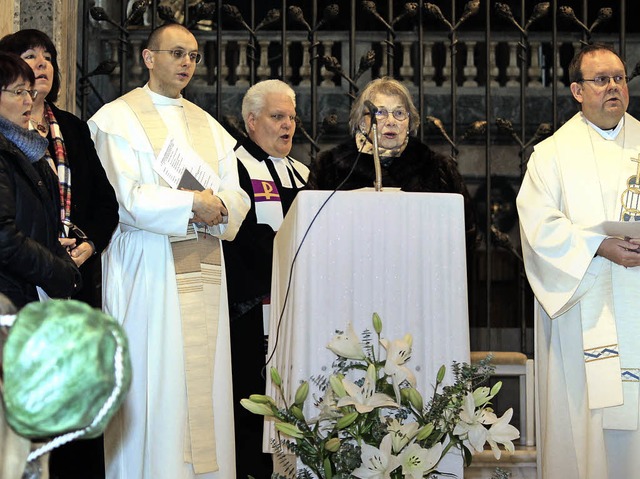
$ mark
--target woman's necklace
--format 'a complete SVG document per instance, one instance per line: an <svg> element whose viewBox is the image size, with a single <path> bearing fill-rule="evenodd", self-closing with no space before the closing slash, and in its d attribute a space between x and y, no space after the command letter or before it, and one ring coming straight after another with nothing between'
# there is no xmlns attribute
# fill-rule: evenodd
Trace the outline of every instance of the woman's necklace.
<svg viewBox="0 0 640 479"><path fill-rule="evenodd" d="M34 128L38 130L40 132L46 135L48 133L49 129L49 124L45 116L43 116L41 122L38 121L33 118L29 119Z"/></svg>

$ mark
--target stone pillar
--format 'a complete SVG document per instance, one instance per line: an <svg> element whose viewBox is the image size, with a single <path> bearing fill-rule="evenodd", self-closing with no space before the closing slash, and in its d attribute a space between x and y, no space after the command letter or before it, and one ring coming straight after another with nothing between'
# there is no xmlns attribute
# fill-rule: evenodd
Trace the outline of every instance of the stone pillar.
<svg viewBox="0 0 640 479"><path fill-rule="evenodd" d="M77 41L78 0L0 0L0 9L3 13L0 23L0 30L3 35L25 28L33 28L41 30L51 37L58 52L58 61L61 77L61 87L57 105L61 108L75 113ZM3 15L8 11L10 15Z"/></svg>
<svg viewBox="0 0 640 479"><path fill-rule="evenodd" d="M17 29L19 24L20 4L20 0L0 0L0 12L3 12L0 16L0 37L13 32Z"/></svg>

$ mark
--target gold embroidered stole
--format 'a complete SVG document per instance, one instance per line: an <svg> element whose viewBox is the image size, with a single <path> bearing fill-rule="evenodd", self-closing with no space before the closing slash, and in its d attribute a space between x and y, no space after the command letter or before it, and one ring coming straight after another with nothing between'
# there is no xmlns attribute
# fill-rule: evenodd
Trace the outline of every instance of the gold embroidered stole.
<svg viewBox="0 0 640 479"><path fill-rule="evenodd" d="M196 474L218 471L213 411L213 375L219 316L221 277L222 273L220 243L217 238L195 231L190 223L187 237L170 237L176 276L182 325L185 375L187 395L188 423L186 428L184 452L186 462L192 463ZM157 157L168 135L168 129L153 103L149 94L140 87L122 97L142 124ZM192 147L217 173L218 165L215 144L205 112L188 101L182 103ZM162 184L167 184L160 178Z"/></svg>

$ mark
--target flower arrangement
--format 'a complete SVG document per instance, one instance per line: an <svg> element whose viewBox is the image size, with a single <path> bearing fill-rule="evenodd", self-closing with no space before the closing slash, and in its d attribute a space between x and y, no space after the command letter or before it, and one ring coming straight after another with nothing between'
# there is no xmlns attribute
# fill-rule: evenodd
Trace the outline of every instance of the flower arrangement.
<svg viewBox="0 0 640 479"><path fill-rule="evenodd" d="M519 431L509 423L514 412L510 408L500 418L493 412L490 402L501 389L500 381L492 387L481 386L493 371L487 361L476 365L452 363L453 384L444 386L445 366L439 369L431 399L426 403L417 388L415 375L405 364L411 357L412 336L408 333L403 338L390 341L382 337L382 322L378 315L373 313L373 328L377 337L376 345L371 341L371 332L365 331L361 342L350 323L345 332L339 332L327 347L338 356L330 378L311 378L324 392L323 398L313 401L320 412L311 418L303 410L309 391L309 381L300 384L292 401L287 399L282 388L280 375L275 368L271 368L271 378L281 396L281 403L266 395L255 394L241 401L242 406L254 413L273 418L281 440L274 445L279 454L294 453L304 466L296 472L298 478L346 479L351 477L384 479L423 478L438 473L437 467L443 457L453 448L461 449L466 466L470 464L473 452L482 450L488 441L496 458L500 457L500 445L512 453L514 449L513 440L519 438ZM294 465L290 475L296 475Z"/></svg>

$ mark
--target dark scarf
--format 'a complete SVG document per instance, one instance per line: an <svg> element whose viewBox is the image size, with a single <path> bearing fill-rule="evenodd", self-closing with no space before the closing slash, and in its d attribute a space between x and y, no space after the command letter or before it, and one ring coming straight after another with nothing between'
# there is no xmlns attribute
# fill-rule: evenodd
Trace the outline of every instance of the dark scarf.
<svg viewBox="0 0 640 479"><path fill-rule="evenodd" d="M0 117L0 133L6 137L8 141L14 144L28 158L31 163L34 163L41 159L44 155L49 143L47 139L42 137L36 130L27 130L1 116Z"/></svg>

